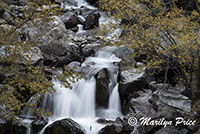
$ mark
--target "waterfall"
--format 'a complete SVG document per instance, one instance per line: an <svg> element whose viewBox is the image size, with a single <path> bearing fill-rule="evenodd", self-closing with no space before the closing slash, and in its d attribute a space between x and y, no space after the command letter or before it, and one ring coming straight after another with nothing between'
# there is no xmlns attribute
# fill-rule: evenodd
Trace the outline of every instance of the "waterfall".
<svg viewBox="0 0 200 134"><path fill-rule="evenodd" d="M82 79L75 83L71 83L72 89L69 89L63 86L59 80L53 80L52 82L54 85L55 92L52 94L47 93L44 97L42 106L42 109L50 112L53 114L49 117L47 117L49 122L40 132L40 134L43 134L46 128L49 125L58 120L66 118L71 118L78 123L85 129L87 134L96 134L104 125L96 123L96 120L100 118L110 119L114 120L118 117L122 117L121 109L120 100L118 89L118 80L119 68L118 63L122 60L117 57L113 53L117 48L108 46L103 48L96 52L94 57L90 57L86 58L84 62L81 64L81 68L84 75ZM96 95L96 80L94 76L101 70L105 68L108 70L110 80L109 87L110 96L109 98L108 107L102 108L96 107L95 101ZM88 5L87 1L81 0L76 0L76 8L80 8L80 6L85 6L91 8L95 8ZM33 116L32 110L28 108L28 115ZM31 134L30 129L30 125L28 122L28 127L27 134ZM26 112L22 115L27 115Z"/></svg>
<svg viewBox="0 0 200 134"><path fill-rule="evenodd" d="M47 126L57 120L65 118L71 118L77 122L86 129L87 133L91 133L94 134L98 132L98 131L104 126L95 122L98 118L114 119L122 116L121 112L120 101L118 90L117 76L118 72L118 64L114 64L120 62L120 59L118 58L112 53L115 49L114 47L105 47L96 52L95 57L88 57L82 65L82 68L85 73L85 77L84 77L76 83L72 83L72 90L68 89L62 86L58 80L53 80L54 87L56 91L53 95L52 99L53 105L53 113L51 117L49 117L50 122ZM95 103L95 99L96 81L94 75L103 68L107 68L109 72L110 78L110 92L109 104L108 108L102 109L96 109ZM99 110L100 112L99 116L95 115ZM40 133L44 132L45 127ZM94 129L90 130L91 126Z"/></svg>

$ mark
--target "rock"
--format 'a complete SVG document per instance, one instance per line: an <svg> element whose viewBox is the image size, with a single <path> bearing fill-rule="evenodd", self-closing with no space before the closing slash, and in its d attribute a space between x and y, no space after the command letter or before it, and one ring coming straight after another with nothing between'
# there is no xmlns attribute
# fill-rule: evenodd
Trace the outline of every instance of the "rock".
<svg viewBox="0 0 200 134"><path fill-rule="evenodd" d="M114 123L114 121L105 119L106 118L101 118L96 121L96 122L101 124L105 124L103 125L108 124Z"/></svg>
<svg viewBox="0 0 200 134"><path fill-rule="evenodd" d="M97 6L99 0L85 0L91 5Z"/></svg>
<svg viewBox="0 0 200 134"><path fill-rule="evenodd" d="M1 122L0 125L0 134L14 134L13 131L13 129L12 124L11 124L7 122Z"/></svg>
<svg viewBox="0 0 200 134"><path fill-rule="evenodd" d="M110 84L109 74L108 70L105 68L101 70L95 75L96 81L96 103L100 106L107 107L109 98L109 93L110 95L109 88L109 82Z"/></svg>
<svg viewBox="0 0 200 134"><path fill-rule="evenodd" d="M88 30L99 26L99 23L100 13L90 13L86 18L85 22L84 23L83 28L84 30Z"/></svg>
<svg viewBox="0 0 200 134"><path fill-rule="evenodd" d="M62 41L63 43L69 41L68 38L66 29L64 24L59 17L55 16L52 16L48 22L43 22L43 21L39 19L35 20L39 24L35 25L31 22L30 22L23 27L21 32L25 34L27 39L31 41L39 40L40 46L44 45L48 45L55 41Z"/></svg>
<svg viewBox="0 0 200 134"><path fill-rule="evenodd" d="M0 14L0 18L4 19L7 23L12 24L13 24L12 20L13 22L12 17L7 11L6 11L2 9L1 8Z"/></svg>
<svg viewBox="0 0 200 134"><path fill-rule="evenodd" d="M5 20L0 18L0 25L5 24L6 24L6 21Z"/></svg>
<svg viewBox="0 0 200 134"><path fill-rule="evenodd" d="M34 134L38 134L38 131L39 133L48 122L44 120L35 120L31 123L32 129L32 133Z"/></svg>
<svg viewBox="0 0 200 134"><path fill-rule="evenodd" d="M61 67L68 64L73 61L81 61L79 55L78 47L74 44L70 45L70 44L66 46L63 45L62 42L54 42L53 44L53 41L51 45L48 45L40 46L40 48L43 53L45 61L44 64L47 65L58 67Z"/></svg>
<svg viewBox="0 0 200 134"><path fill-rule="evenodd" d="M174 119L177 117L181 117L181 116L178 111L181 113L183 113L191 111L191 102L188 98L188 97L181 95L179 90L178 87L174 88L170 87L167 88L162 86L161 88L153 92L150 90L138 91L139 97L135 98L131 98L130 103L130 108L137 113L138 113L144 117L154 117L156 118L163 117L170 120Z"/></svg>
<svg viewBox="0 0 200 134"><path fill-rule="evenodd" d="M32 47L29 53L28 54L29 58L30 56L30 61L32 65L36 65L39 61L44 59L44 58L41 51L38 47ZM28 58L27 60L29 60Z"/></svg>
<svg viewBox="0 0 200 134"><path fill-rule="evenodd" d="M51 1L57 3L55 4L60 4L65 0L51 0Z"/></svg>
<svg viewBox="0 0 200 134"><path fill-rule="evenodd" d="M186 96L181 94L185 89L184 87L177 85L174 87L167 84L158 84L154 83L150 85L157 89L154 93L155 94L159 93L158 94L159 98L160 96L160 101L163 103L167 104L168 106L175 107L175 108L183 110L185 112L190 112L191 110L191 100ZM160 90L162 91L159 91Z"/></svg>
<svg viewBox="0 0 200 134"><path fill-rule="evenodd" d="M73 15L65 22L64 22L66 29L69 29L77 27L78 24L83 24L84 23L82 19L79 17L77 17L79 16L75 14Z"/></svg>
<svg viewBox="0 0 200 134"><path fill-rule="evenodd" d="M186 129L178 129L172 126L168 126L166 127L161 129L154 134L188 134L188 130Z"/></svg>
<svg viewBox="0 0 200 134"><path fill-rule="evenodd" d="M30 40L39 40L40 45L39 47L42 53L43 53L44 61L44 65L54 66L59 67L63 67L61 66L66 65L71 62L75 60L76 61L80 61L80 55L79 51L78 46L74 43L70 39L68 32L65 28L64 24L59 17L54 16L49 22L42 22L41 20L37 20L39 24L36 26L31 23L30 24L25 26L22 31L24 32L29 41Z"/></svg>
<svg viewBox="0 0 200 134"><path fill-rule="evenodd" d="M77 6L77 1L71 0L64 0L64 2L68 5L73 6Z"/></svg>
<svg viewBox="0 0 200 134"><path fill-rule="evenodd" d="M27 3L30 1L26 0L19 0L20 5L24 6L28 4Z"/></svg>
<svg viewBox="0 0 200 134"><path fill-rule="evenodd" d="M77 72L81 73L81 63L76 61L74 61L72 62L67 65L73 72Z"/></svg>
<svg viewBox="0 0 200 134"><path fill-rule="evenodd" d="M115 128L115 126L114 125L110 125L108 126L107 126L101 129L98 133L98 134L119 134L117 133L116 133Z"/></svg>
<svg viewBox="0 0 200 134"><path fill-rule="evenodd" d="M194 134L199 134L200 132L200 127L197 132Z"/></svg>
<svg viewBox="0 0 200 134"><path fill-rule="evenodd" d="M0 16L2 16L5 10L2 8L0 8Z"/></svg>
<svg viewBox="0 0 200 134"><path fill-rule="evenodd" d="M79 27L77 26L73 28L71 28L71 31L76 32L78 31Z"/></svg>
<svg viewBox="0 0 200 134"><path fill-rule="evenodd" d="M85 130L77 123L71 119L69 118L65 118L67 119L61 119L63 120L56 121L50 125L46 128L44 133L47 134L84 134Z"/></svg>
<svg viewBox="0 0 200 134"><path fill-rule="evenodd" d="M133 55L134 51L132 48L127 48L121 47L119 48L115 51L114 52L115 55L121 59L119 66L120 66L120 71L126 70L130 69L135 66L136 62L134 59Z"/></svg>
<svg viewBox="0 0 200 134"><path fill-rule="evenodd" d="M13 133L16 134L26 134L27 128L26 129L25 125L22 125L24 124L19 121L17 121L13 123Z"/></svg>
<svg viewBox="0 0 200 134"><path fill-rule="evenodd" d="M132 132L133 128L132 126L128 126L127 120L125 121L123 121L119 118L118 117L112 125L109 125L101 129L98 133L99 134L130 134Z"/></svg>
<svg viewBox="0 0 200 134"><path fill-rule="evenodd" d="M6 76L4 74L0 73L0 84L2 84L2 83L6 78Z"/></svg>

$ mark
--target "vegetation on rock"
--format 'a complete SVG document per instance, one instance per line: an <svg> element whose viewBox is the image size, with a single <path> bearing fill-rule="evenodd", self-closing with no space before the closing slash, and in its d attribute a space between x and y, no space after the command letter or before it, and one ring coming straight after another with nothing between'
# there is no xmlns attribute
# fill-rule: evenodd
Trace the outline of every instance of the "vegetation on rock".
<svg viewBox="0 0 200 134"><path fill-rule="evenodd" d="M23 28L30 23L37 26L39 21L47 22L54 17L48 17L51 16L58 15L62 9L57 8L51 1L47 0L34 0L20 3L20 1L6 0L0 0L0 19L5 21L0 26L0 72L1 76L0 81L2 84L0 88L0 113L1 117L5 117L12 118L22 112L24 106L27 105L29 99L32 97L35 99L39 99L39 97L43 95L47 92L52 92L53 90L51 81L49 81L41 67L34 63L32 54L36 53L33 48L37 47L40 45L38 40L35 37L35 40L30 40L24 32L23 34ZM16 10L20 12L15 14L10 11L15 9L15 4L17 5ZM36 108L36 104L29 104L35 107L36 112L40 113L41 111ZM38 49L35 50L39 51Z"/></svg>

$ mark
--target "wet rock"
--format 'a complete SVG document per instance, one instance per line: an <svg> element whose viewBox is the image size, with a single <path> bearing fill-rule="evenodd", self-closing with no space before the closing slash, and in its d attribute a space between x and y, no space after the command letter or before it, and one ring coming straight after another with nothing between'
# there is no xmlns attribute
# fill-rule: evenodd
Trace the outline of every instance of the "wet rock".
<svg viewBox="0 0 200 134"><path fill-rule="evenodd" d="M84 134L84 132L85 130L77 123L71 119L69 118L65 118L67 119L61 119L63 120L56 121L52 124L47 127L44 133L47 134Z"/></svg>
<svg viewBox="0 0 200 134"><path fill-rule="evenodd" d="M77 32L79 28L78 26L74 27L70 29L74 32Z"/></svg>
<svg viewBox="0 0 200 134"><path fill-rule="evenodd" d="M52 42L52 44L48 45L40 46L40 48L43 53L43 55L45 60L44 64L46 65L58 67L63 67L61 66L66 65L73 61L80 61L79 56L79 52L77 50L77 46L73 45L69 45L65 46L61 43L63 42L56 41L58 42L54 41L56 42Z"/></svg>
<svg viewBox="0 0 200 134"><path fill-rule="evenodd" d="M191 102L188 98L188 97L181 95L179 90L178 87L174 88L170 87L166 88L167 87L161 87L161 88L153 92L150 90L138 91L139 97L135 98L131 98L130 103L130 107L135 113L139 113L144 117L164 117L170 120L180 116L180 114L176 112L179 110L181 114L182 113L183 113L191 111Z"/></svg>
<svg viewBox="0 0 200 134"><path fill-rule="evenodd" d="M84 30L88 30L99 26L99 22L100 14L98 13L91 13L86 17L86 21L84 23L83 28Z"/></svg>
<svg viewBox="0 0 200 134"><path fill-rule="evenodd" d="M32 129L32 133L34 134L38 134L38 131L39 133L48 122L44 120L35 120L31 123Z"/></svg>
<svg viewBox="0 0 200 134"><path fill-rule="evenodd" d="M99 0L85 0L91 5L97 6L97 4Z"/></svg>
<svg viewBox="0 0 200 134"><path fill-rule="evenodd" d="M101 118L99 119L95 122L102 124L109 124L114 123L114 121L105 119L106 118Z"/></svg>
<svg viewBox="0 0 200 134"><path fill-rule="evenodd" d="M105 68L101 70L95 75L96 81L96 103L100 106L107 107L109 98L109 82L110 84L109 74L108 70Z"/></svg>
<svg viewBox="0 0 200 134"><path fill-rule="evenodd" d="M66 29L76 28L78 24L83 24L84 23L82 19L79 17L77 17L79 16L75 14L73 15L65 22L64 22Z"/></svg>
<svg viewBox="0 0 200 134"><path fill-rule="evenodd" d="M98 134L119 134L117 133L116 133L115 128L115 126L113 125L109 125L111 126L107 126L101 129L98 133Z"/></svg>
<svg viewBox="0 0 200 134"><path fill-rule="evenodd" d="M133 68L133 65L134 67L136 63L133 56L134 50L130 48L121 47L119 48L115 51L114 52L115 55L121 59L119 66L120 66L120 71L121 71Z"/></svg>
<svg viewBox="0 0 200 134"><path fill-rule="evenodd" d="M14 122L13 125L13 133L16 134L26 134L27 129L21 122L17 121L18 122Z"/></svg>
<svg viewBox="0 0 200 134"><path fill-rule="evenodd" d="M65 0L51 0L51 1L57 3L55 4L60 4Z"/></svg>
<svg viewBox="0 0 200 134"><path fill-rule="evenodd" d="M13 128L11 123L5 122L1 122L0 125L0 134L13 134Z"/></svg>
<svg viewBox="0 0 200 134"><path fill-rule="evenodd" d="M157 84L152 82L151 84L150 82L150 85L157 89L154 93L155 95L156 93L159 97L161 102L168 105L169 106L174 107L178 109L180 109L186 112L190 112L191 110L191 100L186 96L181 94L185 89L184 87L177 85L174 87L168 84Z"/></svg>
<svg viewBox="0 0 200 134"><path fill-rule="evenodd" d="M77 6L77 2L73 0L64 0L65 3L69 5L76 6Z"/></svg>
<svg viewBox="0 0 200 134"><path fill-rule="evenodd" d="M98 133L99 134L130 134L132 132L133 128L134 127L128 126L127 120L125 121L124 121L119 118L118 117L112 125L109 125L101 129Z"/></svg>

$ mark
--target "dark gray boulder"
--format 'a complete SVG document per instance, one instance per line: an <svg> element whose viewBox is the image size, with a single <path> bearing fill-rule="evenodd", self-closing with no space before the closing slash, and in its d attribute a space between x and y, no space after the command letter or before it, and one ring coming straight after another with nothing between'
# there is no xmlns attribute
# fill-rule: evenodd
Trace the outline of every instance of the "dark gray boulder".
<svg viewBox="0 0 200 134"><path fill-rule="evenodd" d="M119 118L118 117L112 125L109 125L101 129L98 133L99 134L129 134L133 131L134 127L128 125L127 120L122 120Z"/></svg>
<svg viewBox="0 0 200 134"><path fill-rule="evenodd" d="M63 120L56 121L50 125L46 128L44 133L47 134L84 134L84 132L85 130L77 123L71 119L69 118L65 118L67 119L61 119Z"/></svg>
<svg viewBox="0 0 200 134"><path fill-rule="evenodd" d="M86 18L85 22L84 23L83 28L84 30L88 30L99 26L99 23L100 13L90 13Z"/></svg>
<svg viewBox="0 0 200 134"><path fill-rule="evenodd" d="M38 134L38 132L40 132L48 122L45 120L41 120L37 119L35 120L31 123L32 133L33 134Z"/></svg>
<svg viewBox="0 0 200 134"><path fill-rule="evenodd" d="M13 128L11 123L9 122L10 123L6 122L1 122L0 125L0 134L13 134Z"/></svg>
<svg viewBox="0 0 200 134"><path fill-rule="evenodd" d="M91 5L97 6L99 0L85 0Z"/></svg>
<svg viewBox="0 0 200 134"><path fill-rule="evenodd" d="M108 70L105 68L101 70L95 75L96 81L96 103L100 106L107 107L109 98L109 85L110 81L109 74Z"/></svg>
<svg viewBox="0 0 200 134"><path fill-rule="evenodd" d="M78 24L82 24L85 22L79 17L77 16L79 15L74 14L65 22L64 22L66 29L76 28Z"/></svg>

